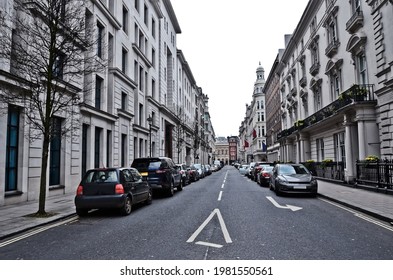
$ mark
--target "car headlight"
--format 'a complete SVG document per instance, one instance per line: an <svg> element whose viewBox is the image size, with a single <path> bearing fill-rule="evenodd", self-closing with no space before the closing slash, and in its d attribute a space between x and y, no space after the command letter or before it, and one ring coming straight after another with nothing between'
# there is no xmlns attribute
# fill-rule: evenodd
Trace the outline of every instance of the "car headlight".
<svg viewBox="0 0 393 280"><path fill-rule="evenodd" d="M281 177L277 177L278 182L282 184L288 184L288 182L285 178Z"/></svg>

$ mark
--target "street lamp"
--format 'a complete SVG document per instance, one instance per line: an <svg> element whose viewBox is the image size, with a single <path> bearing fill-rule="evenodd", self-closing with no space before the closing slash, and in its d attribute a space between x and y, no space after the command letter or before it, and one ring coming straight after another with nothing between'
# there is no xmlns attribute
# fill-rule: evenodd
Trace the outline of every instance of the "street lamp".
<svg viewBox="0 0 393 280"><path fill-rule="evenodd" d="M149 151L149 156L152 157L152 143L151 139L152 135L151 128L153 122L153 118L149 115L148 119L147 117L147 121L149 124L149 149L150 153Z"/></svg>

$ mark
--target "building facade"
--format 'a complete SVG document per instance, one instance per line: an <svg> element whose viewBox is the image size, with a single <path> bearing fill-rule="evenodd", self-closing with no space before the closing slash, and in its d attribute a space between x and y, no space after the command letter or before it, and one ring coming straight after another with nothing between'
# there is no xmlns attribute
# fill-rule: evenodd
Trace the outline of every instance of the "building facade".
<svg viewBox="0 0 393 280"><path fill-rule="evenodd" d="M245 117L239 129L240 146L239 155L240 162L265 161L267 160L266 130L266 118L265 93L263 89L265 85L264 68L259 64L256 73L257 78L254 84L254 89L250 106L246 103L246 110Z"/></svg>
<svg viewBox="0 0 393 280"><path fill-rule="evenodd" d="M215 143L215 149L214 156L214 160L218 160L223 163L225 164L229 164L230 158L230 152L228 138L222 137L217 137Z"/></svg>
<svg viewBox="0 0 393 280"><path fill-rule="evenodd" d="M51 141L49 167L47 173L47 196L73 192L85 171L91 168L113 166L129 166L135 157L164 156L173 158L177 162L190 164L196 162L208 163L212 151L210 141L214 134L210 118L206 131L204 118L209 99L197 85L184 54L176 48L177 35L182 33L170 0L133 1L107 0L92 0L90 1L66 1L63 5L78 5L85 16L85 27L91 29L96 45L90 50L86 51L86 55L94 56L99 63L106 66L81 77L71 88L80 96L80 102L71 115L59 111L56 121L60 130L68 119L76 118L81 122L78 128ZM24 113L26 104L1 104L0 125L0 174L0 206L37 199L39 194L40 169L42 145L40 138L33 141L27 137L31 132ZM18 84L23 79L12 72L13 57L0 57L0 94L5 94L7 90L19 91ZM14 23L12 15L18 15L14 1L0 1L1 14L9 15L6 21L11 27ZM43 0L37 5L47 2Z"/></svg>
<svg viewBox="0 0 393 280"><path fill-rule="evenodd" d="M280 80L280 87L282 130L278 137L280 148L281 160L286 162L331 161L343 167L343 172L336 172L335 179L351 182L356 177L355 161L364 159L370 155L391 159L393 155L392 146L392 135L391 110L393 103L392 79L393 43L392 39L393 13L392 1L360 1L310 0L300 21L294 32L288 39L277 70Z"/></svg>
<svg viewBox="0 0 393 280"><path fill-rule="evenodd" d="M232 164L238 162L238 154L239 138L236 136L229 136L228 138L227 136L229 148L229 164Z"/></svg>
<svg viewBox="0 0 393 280"><path fill-rule="evenodd" d="M281 160L280 153L280 146L277 140L278 133L282 132L281 131L281 101L279 91L280 93L280 76L277 72L277 68L280 60L280 54L278 54L275 60L265 84L264 89L266 101L266 124L267 130L266 134L267 154L267 161L272 162L277 162ZM283 53L283 50L279 51Z"/></svg>

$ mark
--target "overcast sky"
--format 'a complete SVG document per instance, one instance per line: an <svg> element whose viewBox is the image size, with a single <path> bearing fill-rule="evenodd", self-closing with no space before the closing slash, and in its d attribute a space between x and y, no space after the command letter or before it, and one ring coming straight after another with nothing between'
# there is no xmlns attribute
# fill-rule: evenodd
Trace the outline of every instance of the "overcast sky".
<svg viewBox="0 0 393 280"><path fill-rule="evenodd" d="M238 136L239 128L244 118L246 110L246 104L250 104L252 100L253 87L256 80L256 70L260 61L265 71L265 80L268 76L279 49L284 48L284 35L293 33L307 5L308 0L235 0L170 0L183 33L177 35L177 46L184 54L189 64L197 84L209 98L209 110L216 137Z"/></svg>

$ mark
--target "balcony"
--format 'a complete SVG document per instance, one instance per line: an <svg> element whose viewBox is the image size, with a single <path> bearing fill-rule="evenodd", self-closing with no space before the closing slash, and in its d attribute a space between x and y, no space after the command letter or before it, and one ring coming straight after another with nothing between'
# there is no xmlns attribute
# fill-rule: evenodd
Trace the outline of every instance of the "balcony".
<svg viewBox="0 0 393 280"><path fill-rule="evenodd" d="M298 88L294 87L291 89L291 93L292 97L296 97L297 93L297 89Z"/></svg>
<svg viewBox="0 0 393 280"><path fill-rule="evenodd" d="M307 77L305 76L303 77L299 80L299 84L301 87L305 87L307 84Z"/></svg>
<svg viewBox="0 0 393 280"><path fill-rule="evenodd" d="M354 85L347 90L341 93L337 100L305 119L300 122L302 123L295 123L295 125L289 129L282 131L279 135L278 140L284 137L286 137L299 130L304 129L324 120L328 118L337 114L340 110L349 105L357 103L357 104L365 102L375 102L374 94L373 85L363 84L365 85Z"/></svg>
<svg viewBox="0 0 393 280"><path fill-rule="evenodd" d="M363 27L364 16L362 11L356 11L346 24L346 30L351 34L356 32L359 28Z"/></svg>
<svg viewBox="0 0 393 280"><path fill-rule="evenodd" d="M315 62L311 67L309 70L310 74L314 76L319 73L320 65L320 63L319 62Z"/></svg>
<svg viewBox="0 0 393 280"><path fill-rule="evenodd" d="M340 44L337 40L333 40L333 41L329 43L329 44L325 50L325 55L329 57L332 57L334 55L338 52L338 48Z"/></svg>

